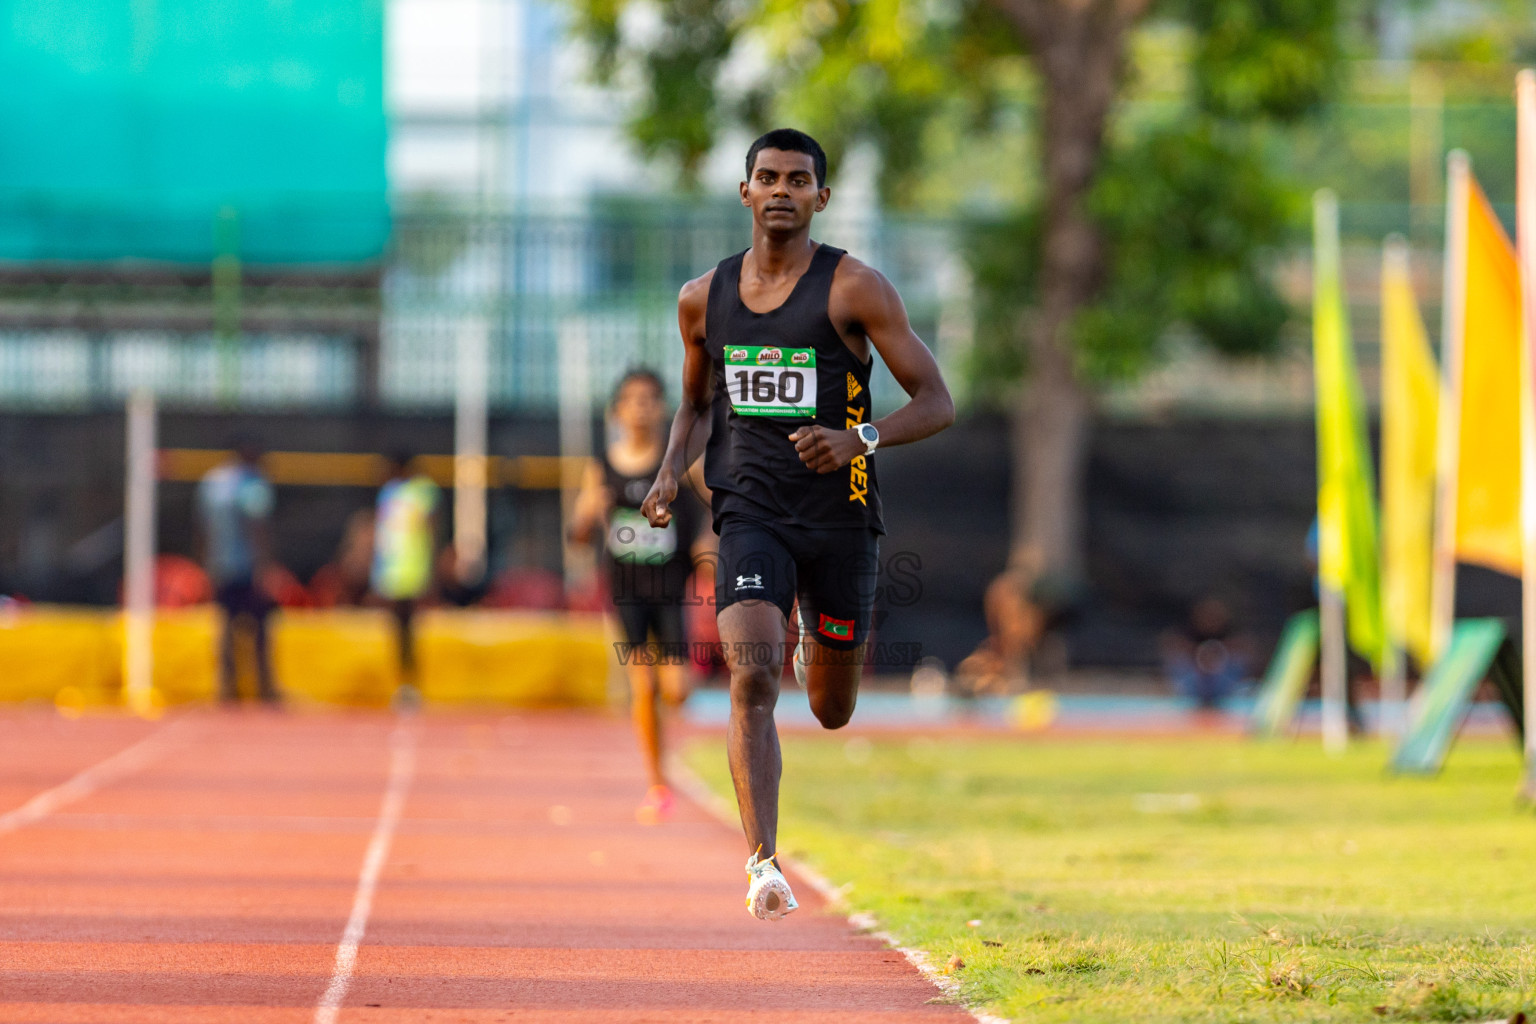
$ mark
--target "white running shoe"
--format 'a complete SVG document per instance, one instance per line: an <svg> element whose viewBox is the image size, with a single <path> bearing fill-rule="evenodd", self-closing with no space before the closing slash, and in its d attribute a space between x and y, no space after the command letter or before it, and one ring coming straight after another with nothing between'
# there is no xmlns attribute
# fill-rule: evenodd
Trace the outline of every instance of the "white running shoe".
<svg viewBox="0 0 1536 1024"><path fill-rule="evenodd" d="M797 909L798 905L787 881L774 862L774 856L759 860L759 853L754 853L745 866L750 879L746 903L749 912L759 919L767 921L778 920Z"/></svg>

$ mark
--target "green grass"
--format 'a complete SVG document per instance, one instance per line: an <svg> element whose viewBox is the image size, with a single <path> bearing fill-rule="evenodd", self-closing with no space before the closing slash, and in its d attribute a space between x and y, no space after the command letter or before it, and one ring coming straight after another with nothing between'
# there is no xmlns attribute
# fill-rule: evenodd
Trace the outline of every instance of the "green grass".
<svg viewBox="0 0 1536 1024"><path fill-rule="evenodd" d="M905 944L925 950L937 964L964 961L954 973L966 1001L1022 1022L1486 1021L1536 1006L1536 822L1514 802L1519 759L1510 742L1463 741L1438 779L1396 779L1384 775L1385 752L1371 744L1330 760L1312 743L1264 745L1236 740L1069 741L827 738L786 739L781 846L844 886L849 909L871 912ZM689 761L718 792L730 793L722 747L711 742L693 747Z"/></svg>

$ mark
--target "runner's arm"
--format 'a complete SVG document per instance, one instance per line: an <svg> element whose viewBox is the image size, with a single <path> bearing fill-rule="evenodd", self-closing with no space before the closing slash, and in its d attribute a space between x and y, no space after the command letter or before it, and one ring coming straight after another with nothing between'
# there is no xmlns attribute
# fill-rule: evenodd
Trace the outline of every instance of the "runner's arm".
<svg viewBox="0 0 1536 1024"><path fill-rule="evenodd" d="M909 397L907 404L874 422L881 448L910 443L931 436L954 423L955 406L932 353L913 331L899 295L887 279L874 269L845 257L846 275L842 266L834 283L829 312L840 329L865 335ZM833 472L864 452L864 445L853 429L835 430L813 426L800 428L790 435L803 462L820 473Z"/></svg>
<svg viewBox="0 0 1536 1024"><path fill-rule="evenodd" d="M712 504L712 492L708 486L704 473L703 457L701 455L692 461L684 477L695 495L707 510ZM706 431L704 439L707 440L710 431Z"/></svg>
<svg viewBox="0 0 1536 1024"><path fill-rule="evenodd" d="M713 366L706 346L705 329L708 294L713 270L701 277L687 283L680 292L678 306L680 331L684 343L683 394L669 434L667 447L655 482L641 505L641 511L653 527L665 526L672 518L670 504L676 497L679 479L699 453L690 449L700 422L708 431L713 393Z"/></svg>
<svg viewBox="0 0 1536 1024"><path fill-rule="evenodd" d="M606 516L610 503L610 498L603 484L602 471L595 460L589 460L583 471L582 483L574 504L569 532L571 540L577 543L586 543L591 540L593 532Z"/></svg>

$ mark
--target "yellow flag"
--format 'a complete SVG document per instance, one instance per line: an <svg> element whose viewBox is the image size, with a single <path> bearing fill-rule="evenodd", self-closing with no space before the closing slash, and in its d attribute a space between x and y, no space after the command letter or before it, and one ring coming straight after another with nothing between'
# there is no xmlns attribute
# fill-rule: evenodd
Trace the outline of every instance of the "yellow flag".
<svg viewBox="0 0 1536 1024"><path fill-rule="evenodd" d="M1458 378L1460 423L1457 445L1457 486L1454 507L1454 551L1456 559L1518 576L1523 565L1520 514L1520 436L1521 298L1518 268L1514 249L1478 184L1473 179L1467 191L1464 325Z"/></svg>
<svg viewBox="0 0 1536 1024"><path fill-rule="evenodd" d="M1432 536L1436 473L1436 434L1440 378L1410 283L1406 247L1398 240L1385 249L1381 285L1382 405L1382 540L1383 612L1390 641L1410 652L1422 667L1432 662L1431 637Z"/></svg>
<svg viewBox="0 0 1536 1024"><path fill-rule="evenodd" d="M1342 290L1336 200L1331 192L1323 190L1314 198L1314 245L1313 340L1318 464L1319 582L1343 598L1347 615L1349 645L1379 667L1384 655L1375 495L1363 397L1357 374Z"/></svg>

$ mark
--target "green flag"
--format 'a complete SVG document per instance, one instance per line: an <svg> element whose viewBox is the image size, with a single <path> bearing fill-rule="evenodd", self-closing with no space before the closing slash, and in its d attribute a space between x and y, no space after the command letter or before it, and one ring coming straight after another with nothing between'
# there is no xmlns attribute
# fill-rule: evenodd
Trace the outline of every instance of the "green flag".
<svg viewBox="0 0 1536 1024"><path fill-rule="evenodd" d="M1342 595L1346 606L1350 646L1378 667L1382 664L1384 640L1379 587L1378 539L1373 480L1363 398L1357 374L1342 292L1336 199L1331 191L1321 190L1314 199L1314 288L1313 331L1318 459L1319 584Z"/></svg>

